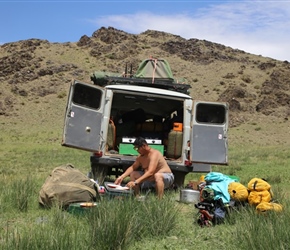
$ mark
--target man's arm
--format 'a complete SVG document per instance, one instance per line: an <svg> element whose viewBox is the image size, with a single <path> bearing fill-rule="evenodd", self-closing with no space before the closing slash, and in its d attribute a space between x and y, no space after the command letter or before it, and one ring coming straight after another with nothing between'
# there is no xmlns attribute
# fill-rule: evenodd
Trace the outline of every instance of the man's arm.
<svg viewBox="0 0 290 250"><path fill-rule="evenodd" d="M136 161L129 167L128 167L124 173L116 179L114 183L118 185L120 185L122 183L123 179L130 175L132 172L138 168L140 164L138 160L136 158Z"/></svg>

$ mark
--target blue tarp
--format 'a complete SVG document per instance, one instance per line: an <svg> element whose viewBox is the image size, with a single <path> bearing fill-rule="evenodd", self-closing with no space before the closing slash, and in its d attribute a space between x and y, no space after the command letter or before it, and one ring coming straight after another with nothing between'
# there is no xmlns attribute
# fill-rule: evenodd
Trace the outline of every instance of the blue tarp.
<svg viewBox="0 0 290 250"><path fill-rule="evenodd" d="M215 195L214 199L217 200L221 198L224 204L229 203L230 201L230 195L228 191L228 187L229 183L237 181L228 176L218 172L210 172L205 176L205 180L208 184L205 186L214 190L214 195Z"/></svg>

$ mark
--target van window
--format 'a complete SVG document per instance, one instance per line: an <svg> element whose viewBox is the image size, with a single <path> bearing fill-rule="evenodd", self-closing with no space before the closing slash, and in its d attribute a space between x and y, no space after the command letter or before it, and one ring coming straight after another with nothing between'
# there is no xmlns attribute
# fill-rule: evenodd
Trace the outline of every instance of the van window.
<svg viewBox="0 0 290 250"><path fill-rule="evenodd" d="M100 107L101 99L102 95L102 91L98 89L89 86L78 84L76 84L74 88L73 96L72 101L76 104L90 108L95 109L99 109Z"/></svg>
<svg viewBox="0 0 290 250"><path fill-rule="evenodd" d="M219 124L223 124L225 123L226 115L226 111L224 106L222 105L211 104L199 103L196 107L196 121L200 123L206 123Z"/></svg>

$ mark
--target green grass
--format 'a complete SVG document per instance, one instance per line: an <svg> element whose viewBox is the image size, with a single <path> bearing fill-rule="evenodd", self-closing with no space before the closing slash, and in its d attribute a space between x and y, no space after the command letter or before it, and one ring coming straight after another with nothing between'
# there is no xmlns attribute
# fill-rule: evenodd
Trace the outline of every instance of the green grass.
<svg viewBox="0 0 290 250"><path fill-rule="evenodd" d="M289 239L290 233L288 229L288 225L290 221L288 214L290 210L286 208L287 210L280 214L273 212L268 213L265 215L259 215L259 216L251 211L244 212L246 213L240 216L240 221L239 219L240 226L236 228L233 236L236 241L236 245L239 245L241 249L289 249L290 237ZM284 206L289 206L289 202L284 201Z"/></svg>
<svg viewBox="0 0 290 250"><path fill-rule="evenodd" d="M57 207L47 210L41 209L38 205L38 193L46 178L55 167L71 162L75 167L85 174L90 170L89 153L60 146L60 131L52 131L47 128L42 129L22 130L14 128L10 130L6 129L1 135L0 154L0 179L2 186L0 197L0 249L143 249L191 249L197 247L201 249L287 249L290 240L288 227L289 223L289 195L288 186L290 175L290 153L287 146L264 147L250 146L232 146L229 151L229 166L213 166L213 170L226 174L239 176L245 186L253 177L266 178L271 185L275 197L283 206L284 210L280 213L268 213L264 215L258 215L253 208L249 207L233 212L229 220L224 224L209 228L201 228L197 223L197 209L191 204L183 204L176 201L179 197L179 193L174 191L166 192L165 199L161 201L156 200L155 194L151 194L146 202L138 202L134 200L103 200L91 212L84 215L77 215L64 211ZM190 180L198 180L201 174L192 173L186 176L186 183Z"/></svg>

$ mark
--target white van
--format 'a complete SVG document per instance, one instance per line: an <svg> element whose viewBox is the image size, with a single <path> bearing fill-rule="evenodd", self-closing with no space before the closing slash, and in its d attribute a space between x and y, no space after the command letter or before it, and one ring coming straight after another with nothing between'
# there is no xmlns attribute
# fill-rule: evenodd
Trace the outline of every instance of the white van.
<svg viewBox="0 0 290 250"><path fill-rule="evenodd" d="M105 87L73 80L71 85L66 109L62 145L92 152L90 159L91 165L91 172L94 179L103 182L105 177L113 175L119 176L134 162L138 152L133 149L133 143L136 137L141 136L145 138L149 145L162 153L175 176L175 185L179 187L183 186L186 174L193 172L201 172L206 173L211 171L211 165L227 165L228 161L227 131L228 127L228 104L219 102L208 102L193 100L191 96L185 93L184 85L179 89L174 87L182 84L172 84L167 88L163 80L153 82L145 78L107 77L108 83Z"/></svg>

